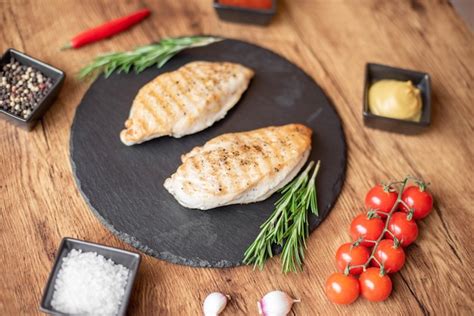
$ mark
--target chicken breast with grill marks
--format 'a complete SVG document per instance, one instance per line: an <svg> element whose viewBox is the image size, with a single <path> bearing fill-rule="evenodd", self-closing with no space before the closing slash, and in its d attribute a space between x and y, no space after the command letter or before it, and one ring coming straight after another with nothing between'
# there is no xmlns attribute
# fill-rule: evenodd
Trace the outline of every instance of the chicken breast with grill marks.
<svg viewBox="0 0 474 316"><path fill-rule="evenodd" d="M247 88L250 80L254 74L253 70L238 64L226 62L210 62L198 61L186 64L177 70L160 75L140 89L133 102L129 117L125 123L125 128L120 135L121 141L127 145L137 144L157 137L166 136L180 137L200 131L210 126L215 122L223 118L226 114L238 101L243 93Z"/></svg>
<svg viewBox="0 0 474 316"><path fill-rule="evenodd" d="M197 147L181 157L182 163L174 174L164 182L164 186L176 199L184 207L206 210L225 205L251 203L266 199L293 179L307 161L311 148L311 129L301 124L290 124L278 127L268 127L246 132L224 134L209 141L203 146Z"/></svg>

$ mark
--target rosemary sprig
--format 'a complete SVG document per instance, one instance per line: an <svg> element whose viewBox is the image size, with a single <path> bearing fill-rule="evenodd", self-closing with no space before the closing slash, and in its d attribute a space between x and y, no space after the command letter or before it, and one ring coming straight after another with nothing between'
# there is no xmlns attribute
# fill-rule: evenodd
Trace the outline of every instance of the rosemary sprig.
<svg viewBox="0 0 474 316"><path fill-rule="evenodd" d="M92 62L80 70L78 76L81 80L93 74L97 74L104 73L106 78L110 76L115 71L128 73L133 69L137 74L151 66L156 64L159 69L175 55L181 51L188 48L203 46L222 40L220 38L205 36L188 36L190 37L169 38L163 39L157 43L138 47L131 51L109 53L97 56Z"/></svg>
<svg viewBox="0 0 474 316"><path fill-rule="evenodd" d="M309 235L308 208L314 214L318 215L317 198L317 194L315 180L320 167L320 160L316 165L310 177L310 172L314 165L313 161L308 164L305 170L282 189L279 191L282 195L279 200L275 203L275 209L268 219L260 226L260 233L254 241L245 252L243 262L246 264L251 264L262 269L266 260L273 256L272 245L276 244L282 246L281 260L282 270L284 273L301 270L304 259L304 252L306 248L306 239Z"/></svg>

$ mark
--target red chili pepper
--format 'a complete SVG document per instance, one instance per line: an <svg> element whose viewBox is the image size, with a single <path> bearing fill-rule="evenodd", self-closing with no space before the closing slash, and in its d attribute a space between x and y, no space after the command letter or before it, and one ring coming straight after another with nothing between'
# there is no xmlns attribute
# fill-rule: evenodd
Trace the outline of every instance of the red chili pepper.
<svg viewBox="0 0 474 316"><path fill-rule="evenodd" d="M147 17L150 13L150 9L142 9L130 15L110 21L101 25L85 31L77 35L66 45L62 48L78 48L83 46L112 36L125 30L138 23Z"/></svg>

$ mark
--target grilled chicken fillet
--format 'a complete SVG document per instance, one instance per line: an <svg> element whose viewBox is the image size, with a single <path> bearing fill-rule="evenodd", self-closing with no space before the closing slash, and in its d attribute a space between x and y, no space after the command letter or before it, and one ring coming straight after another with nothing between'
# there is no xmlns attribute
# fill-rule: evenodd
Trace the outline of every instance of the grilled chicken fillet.
<svg viewBox="0 0 474 316"><path fill-rule="evenodd" d="M247 88L250 80L254 74L252 70L239 64L224 62L209 62L199 61L189 63L175 71L162 74L141 88L133 102L129 117L124 124L126 128L120 134L121 141L127 145L137 144L157 137L166 136L180 137L200 131L210 126L215 122L223 118L226 114L238 101L243 93Z"/></svg>
<svg viewBox="0 0 474 316"><path fill-rule="evenodd" d="M302 124L290 124L278 127L267 127L251 131L225 134L208 141L204 146L196 147L191 151L181 157L182 163L174 174L164 182L164 186L176 199L184 207L206 210L225 205L250 203L260 201L267 198L294 178L305 163L310 153L312 130Z"/></svg>

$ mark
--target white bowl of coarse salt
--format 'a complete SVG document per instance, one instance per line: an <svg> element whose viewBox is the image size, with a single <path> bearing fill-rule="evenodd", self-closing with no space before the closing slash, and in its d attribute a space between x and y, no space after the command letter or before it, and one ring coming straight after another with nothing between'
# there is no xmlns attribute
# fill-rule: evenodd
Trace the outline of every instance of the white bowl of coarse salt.
<svg viewBox="0 0 474 316"><path fill-rule="evenodd" d="M141 258L139 254L115 248L65 237L59 248L54 265L46 285L41 302L40 310L54 315L125 315L136 275Z"/></svg>

